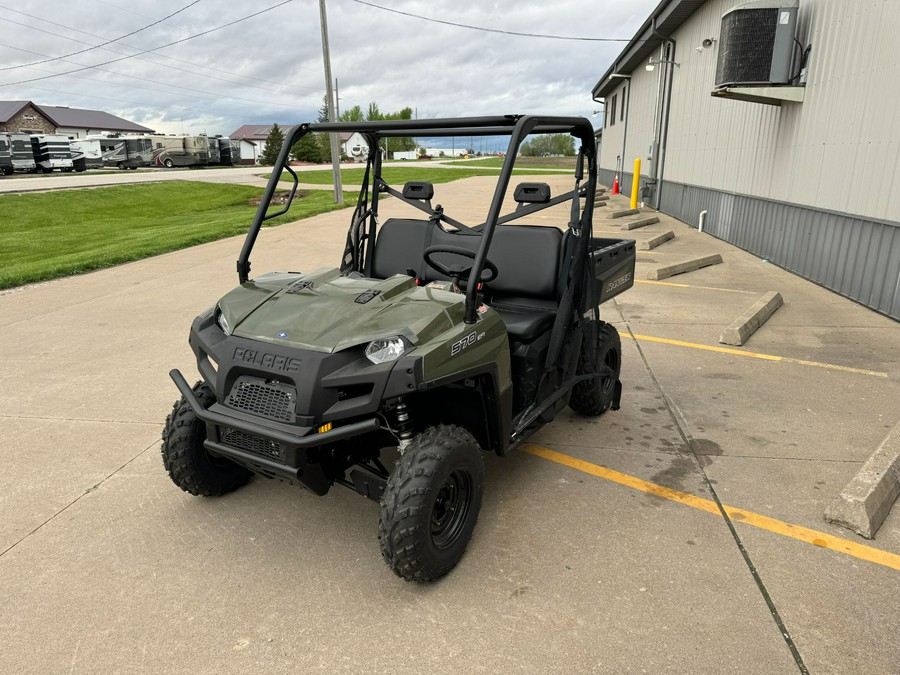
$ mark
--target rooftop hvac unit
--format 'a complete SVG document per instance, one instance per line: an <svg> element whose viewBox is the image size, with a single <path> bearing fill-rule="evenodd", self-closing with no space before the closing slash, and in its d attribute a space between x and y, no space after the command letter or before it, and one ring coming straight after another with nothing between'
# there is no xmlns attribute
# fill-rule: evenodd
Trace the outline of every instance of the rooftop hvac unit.
<svg viewBox="0 0 900 675"><path fill-rule="evenodd" d="M720 36L716 80L716 88L755 85L766 86L790 84L791 64L797 17L797 6L783 6L785 0L767 0L739 6L723 15Z"/></svg>

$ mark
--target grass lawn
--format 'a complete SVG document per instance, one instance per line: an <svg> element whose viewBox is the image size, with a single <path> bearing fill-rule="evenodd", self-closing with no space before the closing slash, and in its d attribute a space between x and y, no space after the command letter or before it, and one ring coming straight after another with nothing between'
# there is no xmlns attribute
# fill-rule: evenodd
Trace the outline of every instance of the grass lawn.
<svg viewBox="0 0 900 675"><path fill-rule="evenodd" d="M574 173L576 162L576 157L519 157L515 165L517 169L524 168L529 169L566 169L570 170ZM503 166L504 158L498 157L490 157L474 160L455 160L444 163L450 164L463 165L467 167L494 167L499 168Z"/></svg>
<svg viewBox="0 0 900 675"><path fill-rule="evenodd" d="M475 176L497 176L499 172L488 169L478 168L455 168L419 167L413 166L387 166L383 168L382 177L389 185L400 187L409 180L423 180L435 183L443 183ZM329 170L297 172L301 183L330 185L333 181L333 171ZM344 188L357 188L362 182L365 172L365 168L342 169L341 174ZM516 174L540 174L539 171L517 171ZM290 176L283 174L281 181L291 182Z"/></svg>
<svg viewBox="0 0 900 675"><path fill-rule="evenodd" d="M84 190L71 190L29 194L0 196L0 289L110 266L246 232L256 211L250 200L261 195L263 190L254 187L179 181ZM331 193L313 191L297 197L288 213L268 222L267 227L354 205L356 193L345 193L345 207L335 205ZM283 206L275 205L271 210L278 211Z"/></svg>

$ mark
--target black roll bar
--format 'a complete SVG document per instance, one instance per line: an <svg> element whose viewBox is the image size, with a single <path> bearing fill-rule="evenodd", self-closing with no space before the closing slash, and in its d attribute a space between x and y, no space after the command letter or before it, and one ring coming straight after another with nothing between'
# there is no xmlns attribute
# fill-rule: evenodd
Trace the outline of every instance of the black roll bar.
<svg viewBox="0 0 900 675"><path fill-rule="evenodd" d="M378 188L381 178L381 160L377 140L382 137L425 136L510 136L507 152L487 215L483 225L483 238L470 272L466 294L465 321L473 324L477 319L477 302L478 284L494 231L498 224L507 221L499 215L508 187L518 149L525 137L531 134L567 133L580 140L582 152L588 163L588 180L582 188L586 201L582 220L590 221L596 184L596 149L594 145L593 129L587 119L576 117L548 117L509 115L502 116L338 123L309 123L296 125L289 128L239 256L237 267L240 284L248 281L251 267L249 258L263 223L268 217L267 210L275 193L283 170L287 167L290 150L305 134L313 132L360 132L370 140L373 187L369 212L369 227L365 228L364 267L366 273L371 274L373 247L377 224ZM579 158L578 174L584 169Z"/></svg>

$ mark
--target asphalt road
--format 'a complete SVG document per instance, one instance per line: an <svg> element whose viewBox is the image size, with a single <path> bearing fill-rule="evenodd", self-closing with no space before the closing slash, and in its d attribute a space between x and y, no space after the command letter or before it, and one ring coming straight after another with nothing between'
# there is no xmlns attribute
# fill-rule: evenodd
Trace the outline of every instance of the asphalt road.
<svg viewBox="0 0 900 675"><path fill-rule="evenodd" d="M0 490L0 672L380 672L387 673L534 672L827 673L896 673L900 657L900 508L889 517L872 543L822 521L825 508L900 416L900 332L896 323L663 216L661 223L629 234L640 240L671 228L677 238L638 259L638 284L603 309L623 336L623 409L593 419L564 413L508 458L488 457L485 501L474 537L460 565L438 583L422 586L403 583L381 562L376 539L377 505L339 487L321 499L294 487L261 479L222 499L194 498L175 488L161 466L158 435L177 392L165 373L175 366L192 377L196 369L186 340L192 318L237 283L233 265L242 239L228 239L88 274L0 293L0 431L5 440ZM337 264L350 212L342 211L262 231L252 258L255 273ZM716 352L720 330L769 289L781 291L786 305L741 349ZM474 219L482 215L494 183L487 177L436 186L449 214ZM655 284L643 279L657 265L719 252L725 263ZM600 209L595 228L605 235L619 226ZM386 201L385 216L406 213L397 199ZM566 207L534 222L565 222Z"/></svg>

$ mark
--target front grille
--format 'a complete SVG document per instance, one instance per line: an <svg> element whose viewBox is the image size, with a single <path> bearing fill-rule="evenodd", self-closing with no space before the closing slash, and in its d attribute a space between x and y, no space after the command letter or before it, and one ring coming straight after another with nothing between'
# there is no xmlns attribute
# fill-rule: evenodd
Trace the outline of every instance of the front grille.
<svg viewBox="0 0 900 675"><path fill-rule="evenodd" d="M295 397L292 388L279 383L271 383L259 379L241 377L234 385L225 403L230 407L272 419L287 422L292 422L295 402Z"/></svg>
<svg viewBox="0 0 900 675"><path fill-rule="evenodd" d="M221 430L221 437L223 442L227 445L257 454L277 459L283 459L283 448L277 443L239 430L223 427Z"/></svg>

